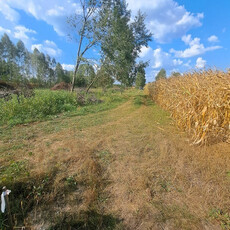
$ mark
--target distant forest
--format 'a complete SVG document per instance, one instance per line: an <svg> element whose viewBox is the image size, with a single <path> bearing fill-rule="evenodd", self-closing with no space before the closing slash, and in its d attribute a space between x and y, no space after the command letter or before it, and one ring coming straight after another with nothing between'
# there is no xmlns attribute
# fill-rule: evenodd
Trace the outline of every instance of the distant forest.
<svg viewBox="0 0 230 230"><path fill-rule="evenodd" d="M7 34L5 34L1 37L0 44L0 80L17 83L31 83L39 87L49 87L59 82L65 82L69 83L72 75L72 71L67 71L63 69L62 65L53 58L48 55L41 52L36 48L34 49L32 53L27 50L23 42L20 40L15 44L12 42Z"/></svg>

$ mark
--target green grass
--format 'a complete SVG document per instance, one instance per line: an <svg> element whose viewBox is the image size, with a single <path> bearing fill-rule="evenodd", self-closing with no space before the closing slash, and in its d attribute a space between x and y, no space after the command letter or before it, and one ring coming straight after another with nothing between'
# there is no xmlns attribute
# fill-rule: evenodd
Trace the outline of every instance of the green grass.
<svg viewBox="0 0 230 230"><path fill-rule="evenodd" d="M0 100L0 108L1 106L0 115L0 125L6 124L11 125L20 124L42 119L48 116L57 114L62 112L75 110L77 106L77 100L76 95L69 92L63 91L38 90L36 89L34 97L26 98L24 96L20 96L18 102L17 96L13 96L11 100L7 101L3 100Z"/></svg>
<svg viewBox="0 0 230 230"><path fill-rule="evenodd" d="M29 173L27 169L27 162L25 161L11 161L9 165L4 167L2 167L0 177L0 182L1 184L13 182L17 180L19 178L26 177L24 176L29 176Z"/></svg>
<svg viewBox="0 0 230 230"><path fill-rule="evenodd" d="M219 209L212 209L209 215L211 219L214 219L218 221L222 229L226 230L230 229L230 216L228 212L223 211Z"/></svg>
<svg viewBox="0 0 230 230"><path fill-rule="evenodd" d="M90 113L96 113L110 109L114 108L123 102L126 101L129 96L135 95L135 91L130 90L123 94L117 91L111 89L106 92L102 92L102 90L96 90L91 94L87 95L83 95L85 99L85 104L81 105L77 98L76 93L72 93L65 91L37 90L35 92L35 97L25 98L24 96L20 96L19 101L21 102L18 102L17 96L13 96L13 97L10 101L0 100L0 126L4 125L8 125L13 126L17 124L22 124L29 123L35 121L49 120L57 118L61 114L68 117L86 115ZM92 96L100 100L93 103L89 100Z"/></svg>

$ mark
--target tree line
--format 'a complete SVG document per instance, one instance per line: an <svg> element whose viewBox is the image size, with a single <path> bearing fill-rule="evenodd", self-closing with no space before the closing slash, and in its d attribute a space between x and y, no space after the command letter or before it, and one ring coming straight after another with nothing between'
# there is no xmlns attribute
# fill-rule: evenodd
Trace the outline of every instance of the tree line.
<svg viewBox="0 0 230 230"><path fill-rule="evenodd" d="M58 82L72 82L72 89L76 86L82 87L103 86L112 85L114 81L118 81L124 86L133 86L135 83L137 88L142 88L145 83L145 69L148 65L148 62L143 62L138 59L142 47L147 47L152 35L147 29L145 23L145 15L139 11L135 17L131 17L131 11L129 10L125 0L80 0L82 12L74 15L68 18L68 22L77 36L78 42L76 65L74 71L67 71L63 69L60 63L56 62L55 58L51 58L48 54L44 54L35 48L32 53L28 51L22 41L19 40L16 45L10 40L7 34L3 35L0 42L0 79L13 82L31 82L40 86L50 86ZM97 46L100 51L100 64L96 71L84 55L94 46Z"/></svg>
<svg viewBox="0 0 230 230"><path fill-rule="evenodd" d="M9 36L5 33L1 38L0 43L0 80L17 83L27 83L29 82L41 87L47 86L48 87L58 82L64 81L65 82L70 82L71 76L72 73L63 69L62 65L53 58L48 55L41 52L36 48L31 53L27 50L23 42L20 40L15 44L10 40Z"/></svg>

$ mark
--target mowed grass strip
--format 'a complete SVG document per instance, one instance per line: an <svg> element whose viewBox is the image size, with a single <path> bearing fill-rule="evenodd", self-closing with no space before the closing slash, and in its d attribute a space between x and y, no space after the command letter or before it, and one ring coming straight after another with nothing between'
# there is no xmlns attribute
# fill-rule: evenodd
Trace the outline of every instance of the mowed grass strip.
<svg viewBox="0 0 230 230"><path fill-rule="evenodd" d="M21 194L20 186L29 192L32 203L27 210L26 221L36 227L41 226L45 227L52 226L58 228L67 229L71 226L82 229L220 229L222 224L225 228L228 224L229 200L230 179L228 175L230 162L228 149L225 143L200 148L189 145L186 135L175 128L169 114L161 109L139 91L126 94L127 100L115 108L100 112L68 117L58 117L51 121L47 121L24 126L13 127L9 133L0 141L2 147L11 146L9 155L6 149L2 153L1 164L5 167L1 177L8 173L7 184L5 179L0 185L6 185L12 188L12 198L16 192ZM28 195L20 197L24 201ZM16 177L9 177L13 172ZM20 206L16 212L21 213ZM21 173L15 172L14 167ZM15 199L18 203L21 199ZM29 205L25 203L25 208Z"/></svg>

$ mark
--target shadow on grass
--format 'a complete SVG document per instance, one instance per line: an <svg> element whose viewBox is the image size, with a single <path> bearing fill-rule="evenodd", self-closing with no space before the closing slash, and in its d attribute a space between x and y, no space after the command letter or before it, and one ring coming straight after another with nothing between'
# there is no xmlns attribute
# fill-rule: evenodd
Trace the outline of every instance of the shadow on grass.
<svg viewBox="0 0 230 230"><path fill-rule="evenodd" d="M85 213L81 219L79 220L69 220L69 218L64 218L61 222L50 228L50 230L75 230L112 230L117 229L116 227L121 224L121 220L120 220L116 218L111 215L106 215L100 214L95 211L90 211L86 213Z"/></svg>

